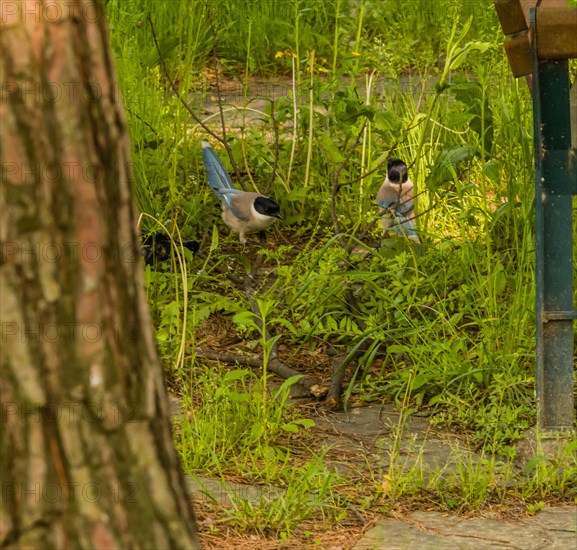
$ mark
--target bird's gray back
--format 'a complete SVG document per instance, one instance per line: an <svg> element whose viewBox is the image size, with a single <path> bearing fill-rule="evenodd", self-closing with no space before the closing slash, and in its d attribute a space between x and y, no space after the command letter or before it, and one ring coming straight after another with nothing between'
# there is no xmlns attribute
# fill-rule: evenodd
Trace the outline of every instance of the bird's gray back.
<svg viewBox="0 0 577 550"><path fill-rule="evenodd" d="M256 198L263 195L255 192L245 192L241 191L229 196L230 203L236 216L247 221L253 214L253 205Z"/></svg>

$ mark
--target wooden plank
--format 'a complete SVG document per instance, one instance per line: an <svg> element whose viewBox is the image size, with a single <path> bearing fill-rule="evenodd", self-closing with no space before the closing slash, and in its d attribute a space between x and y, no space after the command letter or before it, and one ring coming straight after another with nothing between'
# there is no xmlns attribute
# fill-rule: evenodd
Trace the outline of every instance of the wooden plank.
<svg viewBox="0 0 577 550"><path fill-rule="evenodd" d="M537 7L536 20L536 40L537 54L539 59L562 59L577 58L577 8L557 8L556 7Z"/></svg>
<svg viewBox="0 0 577 550"><path fill-rule="evenodd" d="M525 16L524 10L520 0L494 0L495 8L500 21L503 32L506 35L514 34L528 29L528 20ZM535 4L536 0L533 0L533 4Z"/></svg>
<svg viewBox="0 0 577 550"><path fill-rule="evenodd" d="M531 50L531 46L528 32L526 31L517 35L506 40L504 46L513 75L517 78L518 77L528 75L532 72Z"/></svg>
<svg viewBox="0 0 577 550"><path fill-rule="evenodd" d="M500 21L503 32L509 38L505 41L504 46L514 77L526 76L529 87L531 89L531 50L529 28L529 9L537 5L537 0L494 0L494 5Z"/></svg>

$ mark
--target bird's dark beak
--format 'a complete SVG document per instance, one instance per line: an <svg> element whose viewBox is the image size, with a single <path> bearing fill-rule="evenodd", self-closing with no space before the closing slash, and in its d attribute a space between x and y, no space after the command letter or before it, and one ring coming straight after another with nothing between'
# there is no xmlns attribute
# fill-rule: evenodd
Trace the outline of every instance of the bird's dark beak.
<svg viewBox="0 0 577 550"><path fill-rule="evenodd" d="M273 214L272 215L272 216L280 220L284 219L281 217L280 213L275 213Z"/></svg>

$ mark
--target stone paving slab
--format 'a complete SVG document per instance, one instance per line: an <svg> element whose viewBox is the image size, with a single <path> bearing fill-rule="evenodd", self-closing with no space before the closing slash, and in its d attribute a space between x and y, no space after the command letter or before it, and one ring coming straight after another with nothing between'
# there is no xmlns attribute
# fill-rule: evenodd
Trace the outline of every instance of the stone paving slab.
<svg viewBox="0 0 577 550"><path fill-rule="evenodd" d="M389 466L390 452L395 444L395 434L399 428L399 412L393 404L372 404L364 407L353 408L345 412L332 412L323 416L313 418L323 436L323 442L331 447L332 453L341 457L346 456L348 460L335 463L337 470L344 474L349 466L357 467L356 462L368 460L376 468L385 469ZM402 420L402 436L399 444L397 462L405 469L412 469L417 463L425 473L432 473L439 470L452 471L456 468L455 458L458 454L461 461L465 458L475 462L480 458L467 447L460 438L454 437L442 430L438 432L431 427L428 418L412 414Z"/></svg>
<svg viewBox="0 0 577 550"><path fill-rule="evenodd" d="M353 546L346 550L577 550L577 506L561 506L546 509L533 516L509 520L488 516L470 519L455 515L436 511L415 511L402 518L382 518ZM361 470L369 463L378 470L388 465L388 452L392 447L400 413L391 405L370 405L345 412L328 413L314 418L317 423L319 437L326 443L332 445L332 450L325 460L342 470L344 463ZM450 469L453 465L452 454L458 452L475 459L476 455L459 439L430 428L428 419L414 415L403 420L403 437L398 450L401 463L410 465L420 454L424 471L432 471L439 467ZM187 487L197 502L219 502L226 505L239 499L245 499L255 505L266 505L275 498L282 498L283 490L272 486L237 483L199 476L186 476ZM177 400L171 402L173 415L183 414ZM345 546L330 547L345 550Z"/></svg>
<svg viewBox="0 0 577 550"><path fill-rule="evenodd" d="M547 508L536 515L517 520L506 521L487 518L468 519L439 512L413 512L405 520L391 519L380 520L355 546L353 550L490 550L501 549L528 550L577 550L577 507L571 506Z"/></svg>
<svg viewBox="0 0 577 550"><path fill-rule="evenodd" d="M186 486L189 492L197 502L209 501L218 502L222 504L229 504L235 500L243 499L248 501L255 505L265 504L271 500L275 499L284 494L284 490L279 488L268 485L255 485L232 482L201 476L193 476L185 475Z"/></svg>

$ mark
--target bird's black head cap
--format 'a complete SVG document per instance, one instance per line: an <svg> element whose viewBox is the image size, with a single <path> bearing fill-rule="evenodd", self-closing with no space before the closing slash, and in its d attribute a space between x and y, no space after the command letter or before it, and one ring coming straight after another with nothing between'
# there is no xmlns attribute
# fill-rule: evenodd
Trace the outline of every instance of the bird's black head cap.
<svg viewBox="0 0 577 550"><path fill-rule="evenodd" d="M257 212L264 215L277 218L282 219L280 212L280 208L278 204L273 200L267 197L260 196L255 199L254 203L254 207Z"/></svg>
<svg viewBox="0 0 577 550"><path fill-rule="evenodd" d="M400 159L396 158L391 158L388 160L387 175L388 179L393 183L397 183L400 184L405 183L408 179L408 175L406 163Z"/></svg>

